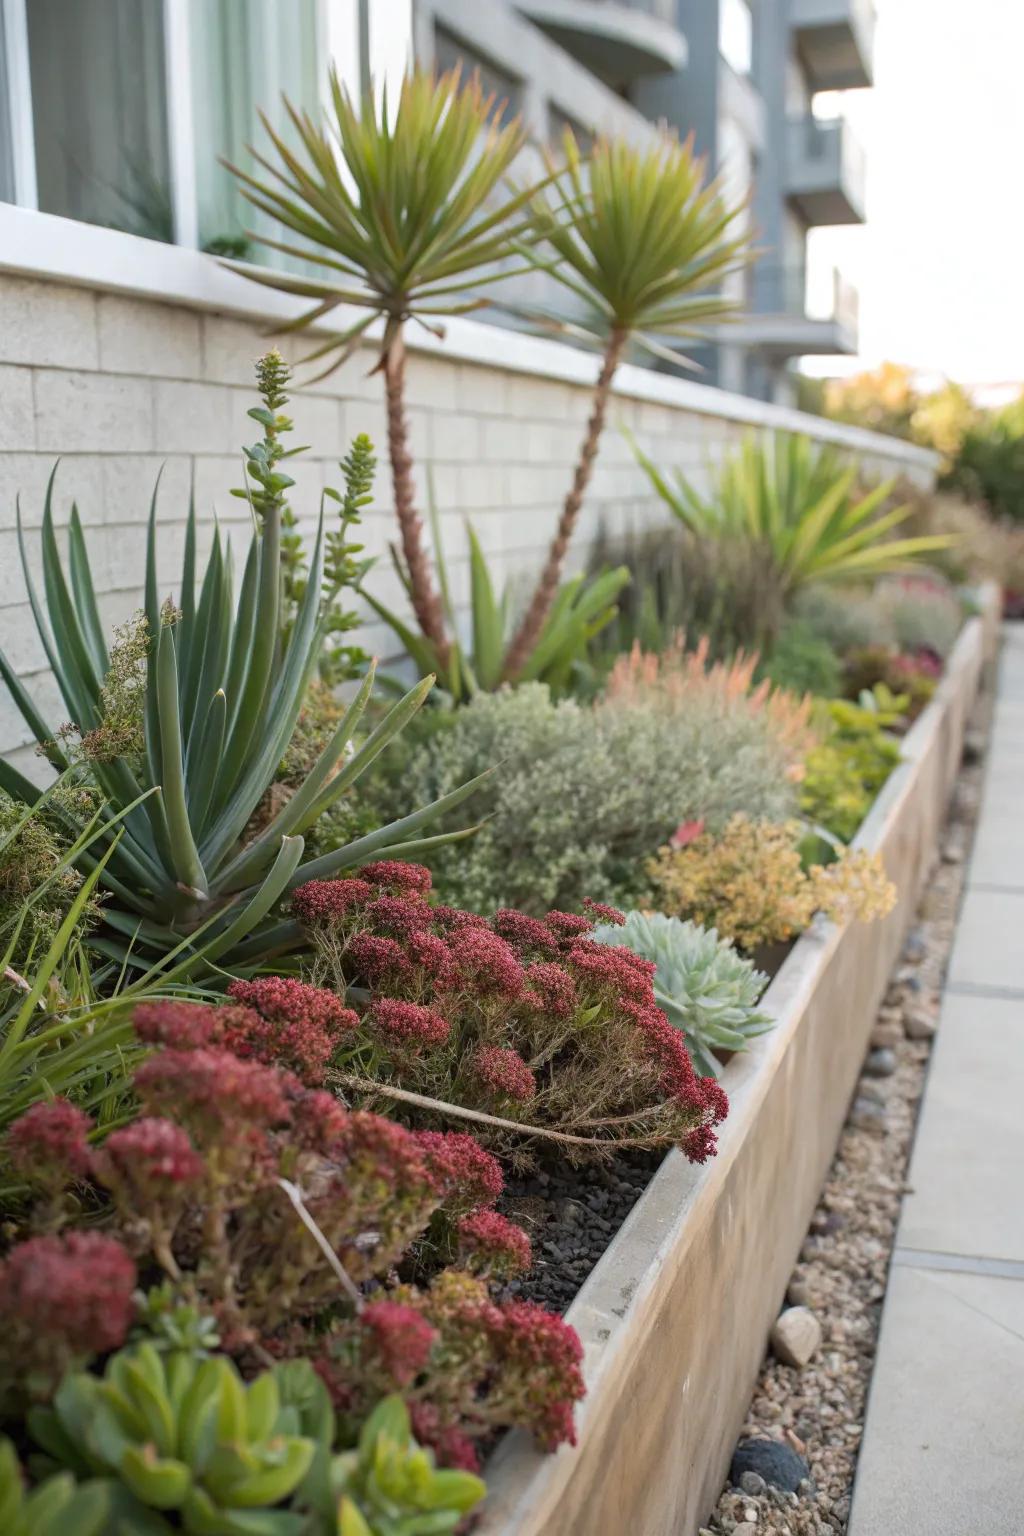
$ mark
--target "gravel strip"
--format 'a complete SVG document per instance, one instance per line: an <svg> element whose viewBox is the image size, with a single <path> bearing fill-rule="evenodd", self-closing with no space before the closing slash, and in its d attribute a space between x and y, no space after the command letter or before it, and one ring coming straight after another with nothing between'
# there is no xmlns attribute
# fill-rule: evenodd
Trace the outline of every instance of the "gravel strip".
<svg viewBox="0 0 1024 1536"><path fill-rule="evenodd" d="M809 1308L821 1325L821 1343L802 1370L767 1355L740 1438L772 1441L781 1448L776 1457L785 1472L785 1450L798 1452L809 1471L796 1493L765 1484L763 1461L772 1461L773 1446L754 1447L760 1470L741 1470L741 1460L734 1461L730 1482L701 1536L751 1530L779 1536L829 1536L845 1531L889 1264L918 1107L954 931L981 786L980 755L989 705L980 706L941 843L941 859L929 883L874 1028L872 1044L843 1135L788 1289L786 1307Z"/></svg>

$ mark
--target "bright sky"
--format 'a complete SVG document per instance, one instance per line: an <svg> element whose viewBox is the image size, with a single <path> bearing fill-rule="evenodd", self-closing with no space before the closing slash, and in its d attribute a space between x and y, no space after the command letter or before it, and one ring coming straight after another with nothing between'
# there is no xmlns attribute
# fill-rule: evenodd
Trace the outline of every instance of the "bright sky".
<svg viewBox="0 0 1024 1536"><path fill-rule="evenodd" d="M860 290L862 366L890 359L975 384L1024 380L1024 0L878 0L874 89L847 95L845 109L865 147L868 159L868 226L813 231L811 249L814 266L826 259L844 271ZM808 359L808 369L818 373L840 372L836 359Z"/></svg>

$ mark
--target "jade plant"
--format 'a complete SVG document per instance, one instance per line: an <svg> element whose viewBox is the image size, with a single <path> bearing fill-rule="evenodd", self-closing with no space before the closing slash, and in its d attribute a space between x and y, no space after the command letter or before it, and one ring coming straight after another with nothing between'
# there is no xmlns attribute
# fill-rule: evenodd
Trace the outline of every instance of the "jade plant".
<svg viewBox="0 0 1024 1536"><path fill-rule="evenodd" d="M409 1412L399 1395L383 1399L365 1422L355 1448L332 1459L325 1490L317 1504L324 1521L323 1536L441 1536L454 1531L485 1495L485 1484L475 1474L459 1469L436 1469L432 1453L418 1446L412 1434Z"/></svg>
<svg viewBox="0 0 1024 1536"><path fill-rule="evenodd" d="M263 1536L299 1536L307 1524L303 1513L280 1507L293 1496L312 1466L318 1441L302 1432L297 1413L283 1402L276 1370L266 1371L246 1385L232 1362L223 1356L205 1358L187 1351L162 1353L148 1340L112 1355L101 1378L85 1372L70 1374L61 1384L50 1407L32 1410L28 1420L33 1439L53 1464L81 1478L109 1479L115 1485L125 1530L158 1531L181 1529L199 1536L239 1536L248 1531ZM150 1514L156 1510L176 1517L174 1526Z"/></svg>
<svg viewBox="0 0 1024 1536"><path fill-rule="evenodd" d="M773 1028L774 1020L755 1007L769 979L712 929L660 913L631 911L622 925L600 924L591 936L598 943L623 945L656 966L653 981L654 999L670 1021L681 1032L696 1070L702 1074L720 1076L722 1064L715 1053L745 1050L749 1041Z"/></svg>
<svg viewBox="0 0 1024 1536"><path fill-rule="evenodd" d="M23 569L37 628L73 726L59 734L44 720L2 652L0 673L49 762L62 773L72 768L118 821L118 831L80 856L82 869L98 868L108 898L93 946L121 961L162 961L170 978L196 969L200 963L245 964L285 948L299 936L295 925L275 920L277 904L296 884L356 865L375 853L423 847L404 842L435 814L464 800L472 785L302 864L306 834L368 768L419 708L433 683L425 678L393 705L355 751L352 744L373 688L373 667L302 783L285 802L259 814L293 734L334 617L350 550L326 561L323 513L301 594L290 611L283 597L282 542L291 479L284 470L288 371L273 351L257 367L261 403L249 413L264 429L263 439L245 450L253 530L236 602L230 549L216 528L204 574L197 584L197 522L190 506L177 602L161 599L155 492L150 510L143 612L129 634L107 649L81 519L72 508L67 576L57 545L51 475L42 520L43 601L36 590L19 507L18 526ZM10 765L0 763L0 787L26 805L37 802L40 790ZM348 463L345 502L366 503L366 454Z"/></svg>

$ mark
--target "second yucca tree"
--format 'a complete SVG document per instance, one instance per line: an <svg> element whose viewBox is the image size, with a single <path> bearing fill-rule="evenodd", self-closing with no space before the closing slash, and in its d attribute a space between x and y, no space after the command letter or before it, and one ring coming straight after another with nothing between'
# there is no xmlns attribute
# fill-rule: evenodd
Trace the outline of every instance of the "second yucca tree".
<svg viewBox="0 0 1024 1536"><path fill-rule="evenodd" d="M746 240L736 221L743 205L728 206L717 183L704 183L704 163L694 155L692 144L663 135L654 144L639 148L620 141L599 140L585 162L571 133L565 133L563 167L551 170L550 183L530 200L533 246L523 249L584 306L579 323L558 322L557 329L599 343L603 353L590 414L571 485L546 560L529 605L509 647L503 671L509 680L520 676L544 626L559 587L562 569L596 459L615 373L633 343L679 363L680 353L668 353L662 339L689 339L736 307L721 291L722 281L747 258Z"/></svg>
<svg viewBox="0 0 1024 1536"><path fill-rule="evenodd" d="M330 108L324 125L288 106L299 144L294 150L263 120L277 156L272 160L252 151L265 176L261 179L230 166L251 203L307 242L302 248L260 236L261 242L327 270L329 278L247 268L251 279L316 302L290 329L306 328L345 303L365 311L340 334L334 333L307 358L331 357L327 372L350 355L375 319L384 320L379 359L386 389L389 450L406 585L418 625L444 666L450 648L443 603L423 541L422 519L417 509L405 392L404 324L411 318L436 331L438 317L470 312L487 301L469 290L509 275L513 244L531 239L526 210L533 188L505 195L501 187L526 138L520 119L502 122L502 110L475 77L464 83L457 68L439 77L415 71L404 79L396 109L391 112L385 91L378 105L370 91L360 104L351 100L332 71Z"/></svg>

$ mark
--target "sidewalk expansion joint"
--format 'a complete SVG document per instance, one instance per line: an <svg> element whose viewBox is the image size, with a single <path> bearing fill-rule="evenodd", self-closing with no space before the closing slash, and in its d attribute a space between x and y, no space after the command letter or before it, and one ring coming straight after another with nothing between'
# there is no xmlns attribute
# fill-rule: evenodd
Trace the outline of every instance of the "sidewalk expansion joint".
<svg viewBox="0 0 1024 1536"><path fill-rule="evenodd" d="M1007 987L982 983L958 982L949 982L945 988L945 995L1024 1001L1024 987Z"/></svg>
<svg viewBox="0 0 1024 1536"><path fill-rule="evenodd" d="M961 1255L927 1250L920 1250L898 1246L893 1251L891 1264L909 1268L962 1273L997 1278L1024 1280L1024 1261L978 1256Z"/></svg>

